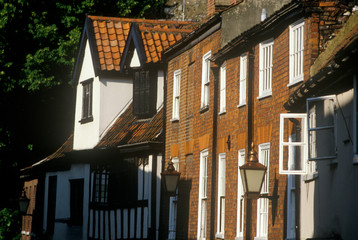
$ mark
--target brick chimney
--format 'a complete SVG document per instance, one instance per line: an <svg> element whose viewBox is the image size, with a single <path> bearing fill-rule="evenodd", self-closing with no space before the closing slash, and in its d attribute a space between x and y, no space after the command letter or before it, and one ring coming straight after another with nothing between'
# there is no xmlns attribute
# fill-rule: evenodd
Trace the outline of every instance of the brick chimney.
<svg viewBox="0 0 358 240"><path fill-rule="evenodd" d="M233 4L234 4L240 0L207 0L207 18L210 18L221 11Z"/></svg>

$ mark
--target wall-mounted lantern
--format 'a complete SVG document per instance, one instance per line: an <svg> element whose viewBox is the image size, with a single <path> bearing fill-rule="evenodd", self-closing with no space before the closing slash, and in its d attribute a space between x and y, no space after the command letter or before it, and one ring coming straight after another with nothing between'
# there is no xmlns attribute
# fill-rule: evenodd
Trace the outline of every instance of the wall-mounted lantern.
<svg viewBox="0 0 358 240"><path fill-rule="evenodd" d="M27 212L28 207L29 205L30 199L27 198L25 192L25 191L23 188L21 196L19 198L19 209L21 214L25 215Z"/></svg>
<svg viewBox="0 0 358 240"><path fill-rule="evenodd" d="M262 185L264 180L264 177L266 173L267 167L260 163L259 163L255 153L253 143L251 146L251 150L249 154L249 161L241 166L239 167L242 180L243 187L245 192L245 195L249 198L256 199L260 198L260 194Z"/></svg>
<svg viewBox="0 0 358 240"><path fill-rule="evenodd" d="M180 173L176 171L173 165L173 163L171 160L168 162L168 166L166 170L162 173L160 174L162 175L165 188L166 192L170 195L175 195L179 180L180 176Z"/></svg>

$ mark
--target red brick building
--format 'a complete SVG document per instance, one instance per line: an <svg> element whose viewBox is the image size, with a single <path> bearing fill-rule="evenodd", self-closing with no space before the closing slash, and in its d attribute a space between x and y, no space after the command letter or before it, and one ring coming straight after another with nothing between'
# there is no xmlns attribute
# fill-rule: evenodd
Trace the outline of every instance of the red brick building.
<svg viewBox="0 0 358 240"><path fill-rule="evenodd" d="M168 64L165 90L166 114L165 126L166 134L165 152L166 162L171 159L182 174L177 196L169 200L169 238L186 239L202 239L206 238L229 239L293 239L299 236L299 199L294 187L299 180L292 175L283 174L279 164L280 154L280 114L288 112L284 105L297 88L310 79L310 68L319 54L324 50L326 41L333 36L347 19L350 4L336 1L289 1L277 10L263 11L262 21L257 21L226 43L223 39L233 31L232 24L225 25L235 12L240 14L251 1L235 4L210 20L186 38L164 52ZM254 150L259 161L268 167L262 190L262 197L257 200L251 200L244 197L239 169L248 159L251 143L254 143ZM210 75L207 75L205 62L208 57L210 62ZM246 23L251 21L239 15L238 19ZM286 165L289 160L285 154L283 161Z"/></svg>

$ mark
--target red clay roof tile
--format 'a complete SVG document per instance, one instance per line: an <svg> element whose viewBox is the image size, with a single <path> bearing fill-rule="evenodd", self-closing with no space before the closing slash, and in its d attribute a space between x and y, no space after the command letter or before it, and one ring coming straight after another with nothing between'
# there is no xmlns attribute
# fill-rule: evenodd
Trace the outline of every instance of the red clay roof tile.
<svg viewBox="0 0 358 240"><path fill-rule="evenodd" d="M161 110L151 119L147 121L139 121L132 113L132 104L126 110L116 121L101 140L95 148L114 147L127 144L130 144L143 142L158 141L158 137L162 129L163 119L163 110Z"/></svg>
<svg viewBox="0 0 358 240"><path fill-rule="evenodd" d="M148 63L153 62L157 62L161 60L161 52L171 45L191 32L202 23L196 22L163 20L134 19L126 18L118 18L94 16L87 16L92 20L92 24L95 35L94 35L96 42L100 65L102 70L112 70L119 71L120 67L119 66L131 25L133 23L137 24L141 33L143 43ZM111 55L108 54L104 55L104 52L110 52ZM109 45L111 48L107 49Z"/></svg>

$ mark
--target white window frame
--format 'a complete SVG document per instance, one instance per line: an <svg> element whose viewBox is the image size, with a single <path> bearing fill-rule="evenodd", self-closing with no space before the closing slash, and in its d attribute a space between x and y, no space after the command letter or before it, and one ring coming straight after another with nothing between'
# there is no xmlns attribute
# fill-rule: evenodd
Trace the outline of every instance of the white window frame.
<svg viewBox="0 0 358 240"><path fill-rule="evenodd" d="M220 68L220 110L219 114L221 114L226 112L226 62L224 62Z"/></svg>
<svg viewBox="0 0 358 240"><path fill-rule="evenodd" d="M207 201L208 179L208 156L209 152L207 148L200 153L200 163L199 184L199 192L198 213L198 220L197 239L206 239L207 229Z"/></svg>
<svg viewBox="0 0 358 240"><path fill-rule="evenodd" d="M299 20L290 25L289 30L289 66L290 66L289 71L289 82L288 86L295 84L304 80L304 73L303 69L304 57L304 20L303 18Z"/></svg>
<svg viewBox="0 0 358 240"><path fill-rule="evenodd" d="M168 234L168 240L175 239L176 239L176 233L177 215L177 209L178 201L178 197L177 195L175 196L171 196L169 202L169 215ZM173 157L175 158L172 158L173 165L176 171L179 171L179 158L177 157ZM178 195L178 191L177 189L177 193Z"/></svg>
<svg viewBox="0 0 358 240"><path fill-rule="evenodd" d="M257 201L257 224L256 235L255 239L267 239L268 233L268 223L269 203L269 199L267 198L259 198ZM269 193L269 179L270 147L270 143L264 143L259 145L259 155L258 153L259 162L267 167L266 175L265 175L260 194L264 195L268 195Z"/></svg>
<svg viewBox="0 0 358 240"><path fill-rule="evenodd" d="M246 105L246 93L247 75L247 53L245 53L240 56L240 84L239 89L240 87L239 103L238 107L240 107Z"/></svg>
<svg viewBox="0 0 358 240"><path fill-rule="evenodd" d="M273 39L270 39L260 43L259 50L259 95L258 99L267 97L272 95L272 88L273 56L273 46L274 42Z"/></svg>
<svg viewBox="0 0 358 240"><path fill-rule="evenodd" d="M172 117L172 121L179 120L180 99L180 86L181 74L181 70L179 69L174 72L173 81L173 102Z"/></svg>
<svg viewBox="0 0 358 240"><path fill-rule="evenodd" d="M204 108L209 106L210 94L210 63L211 51L210 51L205 54L204 55L202 59L202 77L201 96L201 108Z"/></svg>
<svg viewBox="0 0 358 240"><path fill-rule="evenodd" d="M242 183L241 173L240 172L239 167L245 164L245 149L242 149L238 151L238 173L237 180L238 178L237 199L237 221L236 234L236 238L234 239L243 239L244 225L244 208L245 210L244 201L244 191Z"/></svg>
<svg viewBox="0 0 358 240"><path fill-rule="evenodd" d="M337 124L336 115L336 111L335 107L336 97L335 95L326 95L328 96L324 96L311 98L306 99L306 107L307 107L306 111L308 115L307 119L308 139L308 160L311 161L324 160L331 159L336 159L337 155L337 132L336 122ZM333 125L331 125L316 127L316 122L312 124L312 114L310 114L311 110L310 109L310 103L315 102L324 101L326 100L332 100L333 102L333 114L334 112L333 121ZM333 132L335 153L334 155L323 156L319 156L311 157L311 153L313 149L317 149L315 145L312 145L316 143L315 142L313 138L315 135L315 133L321 130L322 130L332 129ZM310 127L313 125L315 126ZM315 115L314 118L316 117Z"/></svg>
<svg viewBox="0 0 358 240"><path fill-rule="evenodd" d="M218 168L218 189L217 216L217 229L216 238L219 238L224 239L225 227L225 194L226 174L226 154L224 153L220 153L219 156L218 163L219 161Z"/></svg>
<svg viewBox="0 0 358 240"><path fill-rule="evenodd" d="M280 114L280 133L279 156L279 174L293 174L297 175L302 174L306 174L307 170L306 171L307 160L306 156L307 156L307 114L291 113ZM284 133L286 129L287 131L288 126L284 126L285 119L289 119L290 118L301 119L303 126L302 134L303 134L301 142L293 142L291 136L289 136L288 142L284 142ZM285 145L288 147L288 161L294 161L294 147L303 147L302 150L303 151L301 155L303 159L301 159L302 163L302 170L284 169L283 154Z"/></svg>

